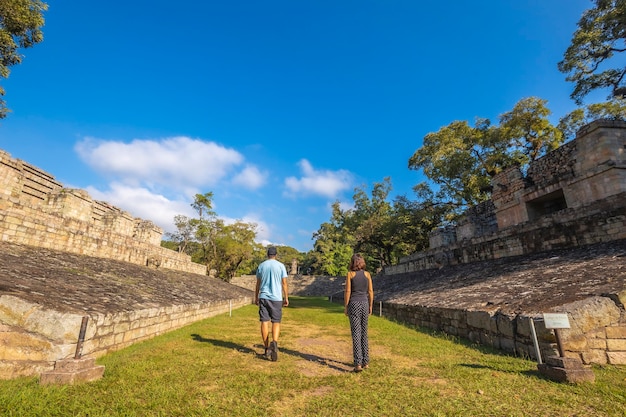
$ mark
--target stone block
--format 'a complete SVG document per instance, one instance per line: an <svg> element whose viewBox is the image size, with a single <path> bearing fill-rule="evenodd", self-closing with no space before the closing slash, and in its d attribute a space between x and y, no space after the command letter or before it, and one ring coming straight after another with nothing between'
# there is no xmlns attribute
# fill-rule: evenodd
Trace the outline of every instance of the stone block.
<svg viewBox="0 0 626 417"><path fill-rule="evenodd" d="M571 329L562 329L561 335L565 339L577 334L584 334L602 327L610 326L619 322L620 316L620 309L610 298L604 297L596 296L568 304L559 308L560 312L565 312L569 314Z"/></svg>
<svg viewBox="0 0 626 417"><path fill-rule="evenodd" d="M50 384L54 384L58 385L65 384L72 384L88 382L100 379L104 375L105 366L94 366L94 367L73 372L65 372L55 371L45 372L41 374L39 383L43 385Z"/></svg>
<svg viewBox="0 0 626 417"><path fill-rule="evenodd" d="M606 337L612 339L626 339L626 326L609 326L611 327L606 327L605 332L606 330Z"/></svg>
<svg viewBox="0 0 626 417"><path fill-rule="evenodd" d="M626 339L607 339L607 349L610 351L626 351Z"/></svg>
<svg viewBox="0 0 626 417"><path fill-rule="evenodd" d="M502 314L496 314L495 316L498 332L507 337L512 338L515 336L515 331L514 322L509 316Z"/></svg>
<svg viewBox="0 0 626 417"><path fill-rule="evenodd" d="M609 364L616 365L626 365L626 352L607 352L608 362Z"/></svg>
<svg viewBox="0 0 626 417"><path fill-rule="evenodd" d="M574 351L585 351L588 347L588 342L587 338L583 335L575 335L565 340L561 340L563 349Z"/></svg>
<svg viewBox="0 0 626 417"><path fill-rule="evenodd" d="M582 360L584 364L595 364L604 365L608 363L608 359L607 354L605 350L596 349L592 349L584 352L582 352Z"/></svg>
<svg viewBox="0 0 626 417"><path fill-rule="evenodd" d="M485 311L467 311L467 324L472 327L485 330L492 332L497 332L497 327L496 322L493 318L492 315Z"/></svg>
<svg viewBox="0 0 626 417"><path fill-rule="evenodd" d="M598 338L592 339L588 338L587 340L588 348L591 349L597 349L606 350L607 346L606 339L602 339Z"/></svg>
<svg viewBox="0 0 626 417"><path fill-rule="evenodd" d="M562 357L556 356L548 356L544 359L547 366L557 367L567 369L582 369L583 367L582 363L579 359L575 358Z"/></svg>
<svg viewBox="0 0 626 417"><path fill-rule="evenodd" d="M95 358L89 357L83 357L78 359L68 359L56 361L54 370L61 372L74 372L82 370L91 368L95 366Z"/></svg>
<svg viewBox="0 0 626 417"><path fill-rule="evenodd" d="M35 335L21 331L6 331L0 333L0 345L3 349L0 349L0 360L5 361L40 361L53 360L50 356L53 345L47 340Z"/></svg>

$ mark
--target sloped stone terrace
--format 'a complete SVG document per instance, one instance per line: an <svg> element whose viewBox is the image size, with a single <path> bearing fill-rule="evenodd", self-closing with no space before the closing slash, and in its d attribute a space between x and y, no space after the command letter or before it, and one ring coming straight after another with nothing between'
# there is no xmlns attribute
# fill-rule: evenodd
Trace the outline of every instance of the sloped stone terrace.
<svg viewBox="0 0 626 417"><path fill-rule="evenodd" d="M77 313L88 312L111 313L144 309L162 306L196 304L214 301L224 301L254 296L249 290L229 284L221 280L202 275L171 270L150 268L130 263L46 249L0 242L0 295L8 294L31 301L56 311Z"/></svg>
<svg viewBox="0 0 626 417"><path fill-rule="evenodd" d="M387 303L428 306L458 309L500 311L505 314L534 313L547 312L554 307L585 299L592 296L606 296L626 290L626 239L572 249L558 250L447 267L389 276L379 275L374 278L375 300Z"/></svg>

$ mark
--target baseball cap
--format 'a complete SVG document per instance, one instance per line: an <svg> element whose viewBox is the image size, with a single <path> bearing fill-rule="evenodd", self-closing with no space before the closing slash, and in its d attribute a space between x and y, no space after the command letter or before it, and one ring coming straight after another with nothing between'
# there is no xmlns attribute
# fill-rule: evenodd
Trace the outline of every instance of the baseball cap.
<svg viewBox="0 0 626 417"><path fill-rule="evenodd" d="M273 255L277 255L277 251L276 247L270 246L267 250L267 254L268 256Z"/></svg>

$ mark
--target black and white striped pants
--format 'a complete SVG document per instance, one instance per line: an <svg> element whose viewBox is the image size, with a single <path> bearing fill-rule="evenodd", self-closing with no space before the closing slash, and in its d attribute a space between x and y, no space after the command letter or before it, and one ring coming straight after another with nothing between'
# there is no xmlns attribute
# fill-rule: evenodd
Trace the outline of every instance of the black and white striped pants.
<svg viewBox="0 0 626 417"><path fill-rule="evenodd" d="M366 301L350 301L348 305L348 315L350 324L353 346L353 357L355 366L363 366L369 363L368 327L369 309L369 303Z"/></svg>

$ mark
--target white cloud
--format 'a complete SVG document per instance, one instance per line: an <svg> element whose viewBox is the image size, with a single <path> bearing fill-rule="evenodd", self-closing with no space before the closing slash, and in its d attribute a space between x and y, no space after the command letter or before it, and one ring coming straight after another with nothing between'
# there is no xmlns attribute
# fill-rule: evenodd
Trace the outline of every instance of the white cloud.
<svg viewBox="0 0 626 417"><path fill-rule="evenodd" d="M243 163L244 157L237 151L215 143L184 137L174 137L158 140L134 140L129 143L99 140L87 138L77 144L75 148L80 157L94 169L124 181L125 183L137 185L142 184L146 185L157 184L162 186L190 188L215 184L226 176L234 167Z"/></svg>
<svg viewBox="0 0 626 417"><path fill-rule="evenodd" d="M249 189L257 189L264 185L268 176L267 172L261 172L257 167L253 166L246 166L243 170L233 178L233 183Z"/></svg>
<svg viewBox="0 0 626 417"><path fill-rule="evenodd" d="M334 198L341 192L350 188L353 181L353 176L349 171L345 170L329 171L331 170L315 170L307 159L302 159L299 164L302 174L302 178L288 177L285 181L285 185L291 194L314 194L323 196L329 198Z"/></svg>
<svg viewBox="0 0 626 417"><path fill-rule="evenodd" d="M127 212L133 217L151 221L164 230L164 232L174 232L173 220L175 216L181 214L191 217L196 216L188 201L176 200L170 200L162 195L156 194L145 188L128 186L120 183L111 183L109 191L101 191L89 186L87 190L91 197L96 200L105 201Z"/></svg>

